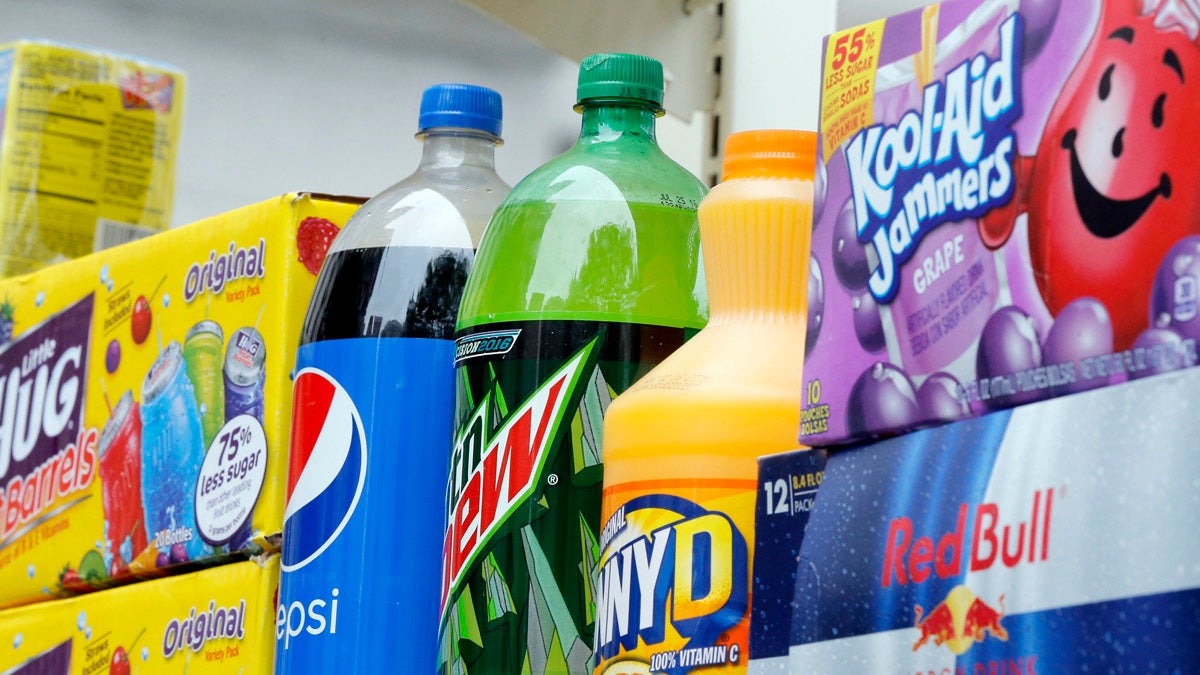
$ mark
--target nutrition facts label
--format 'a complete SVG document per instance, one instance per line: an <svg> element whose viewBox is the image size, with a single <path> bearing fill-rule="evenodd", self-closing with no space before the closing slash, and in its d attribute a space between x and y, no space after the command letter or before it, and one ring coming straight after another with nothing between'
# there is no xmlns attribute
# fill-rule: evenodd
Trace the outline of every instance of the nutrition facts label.
<svg viewBox="0 0 1200 675"><path fill-rule="evenodd" d="M178 75L115 58L55 46L24 43L0 54L0 84L7 92L0 159L0 224L4 254L0 256L0 275L27 272L44 262L74 257L168 228L173 194L173 166L180 112L178 102L183 89Z"/></svg>

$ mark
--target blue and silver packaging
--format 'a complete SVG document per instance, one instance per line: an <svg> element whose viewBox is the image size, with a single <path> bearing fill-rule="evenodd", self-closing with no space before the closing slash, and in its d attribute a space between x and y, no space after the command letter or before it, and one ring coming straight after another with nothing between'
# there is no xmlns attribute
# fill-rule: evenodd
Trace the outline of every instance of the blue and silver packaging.
<svg viewBox="0 0 1200 675"><path fill-rule="evenodd" d="M1102 672L1191 672L1200 661L1200 494L1200 421L1193 399L1200 387L1200 371L1187 370L1020 407L830 454L807 527L797 518L788 537L770 534L774 521L768 517L758 522L750 673L916 673L959 674ZM763 481L797 467L801 455L784 455L762 461ZM773 583L792 586L783 603L758 590Z"/></svg>

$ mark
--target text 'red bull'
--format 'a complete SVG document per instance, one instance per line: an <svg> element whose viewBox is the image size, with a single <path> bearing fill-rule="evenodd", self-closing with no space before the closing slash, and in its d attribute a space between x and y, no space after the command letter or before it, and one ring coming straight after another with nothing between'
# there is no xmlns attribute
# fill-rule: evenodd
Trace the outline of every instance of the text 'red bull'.
<svg viewBox="0 0 1200 675"><path fill-rule="evenodd" d="M999 505L987 502L976 505L973 513L970 505L963 503L959 507L955 530L945 533L935 542L932 536L914 537L912 519L902 516L892 520L888 530L881 580L882 587L887 588L894 582L899 585L920 584L934 576L941 579L957 577L964 573L965 539L969 520L971 525L970 571L975 572L990 569L998 561L1010 569L1024 563L1034 563L1048 559L1054 489L1034 492L1031 514L1027 520L1014 523L1004 523Z"/></svg>

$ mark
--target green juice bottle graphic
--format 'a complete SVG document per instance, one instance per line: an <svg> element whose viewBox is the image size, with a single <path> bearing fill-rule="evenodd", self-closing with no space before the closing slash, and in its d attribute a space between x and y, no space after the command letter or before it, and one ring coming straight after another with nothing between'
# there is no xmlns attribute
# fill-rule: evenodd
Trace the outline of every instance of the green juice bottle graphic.
<svg viewBox="0 0 1200 675"><path fill-rule="evenodd" d="M602 480L602 419L609 403L704 325L708 305L700 272L696 208L706 189L697 179L661 152L655 137L656 118L662 115L662 65L646 56L597 53L581 63L576 110L582 113L582 131L575 145L522 180L497 210L481 243L460 307L456 349L456 433L447 486L439 670L444 675L586 674L591 673Z"/></svg>

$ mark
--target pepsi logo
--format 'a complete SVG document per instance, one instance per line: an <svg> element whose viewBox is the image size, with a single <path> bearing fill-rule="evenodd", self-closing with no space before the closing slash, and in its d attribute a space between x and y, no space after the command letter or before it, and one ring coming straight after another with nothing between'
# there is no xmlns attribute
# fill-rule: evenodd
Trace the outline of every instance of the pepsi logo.
<svg viewBox="0 0 1200 675"><path fill-rule="evenodd" d="M320 556L337 538L352 516L360 498L366 477L367 453L364 430L360 414L346 390L326 372L313 368L305 368L298 373L294 382L293 410L281 566L286 572L300 569Z"/></svg>

